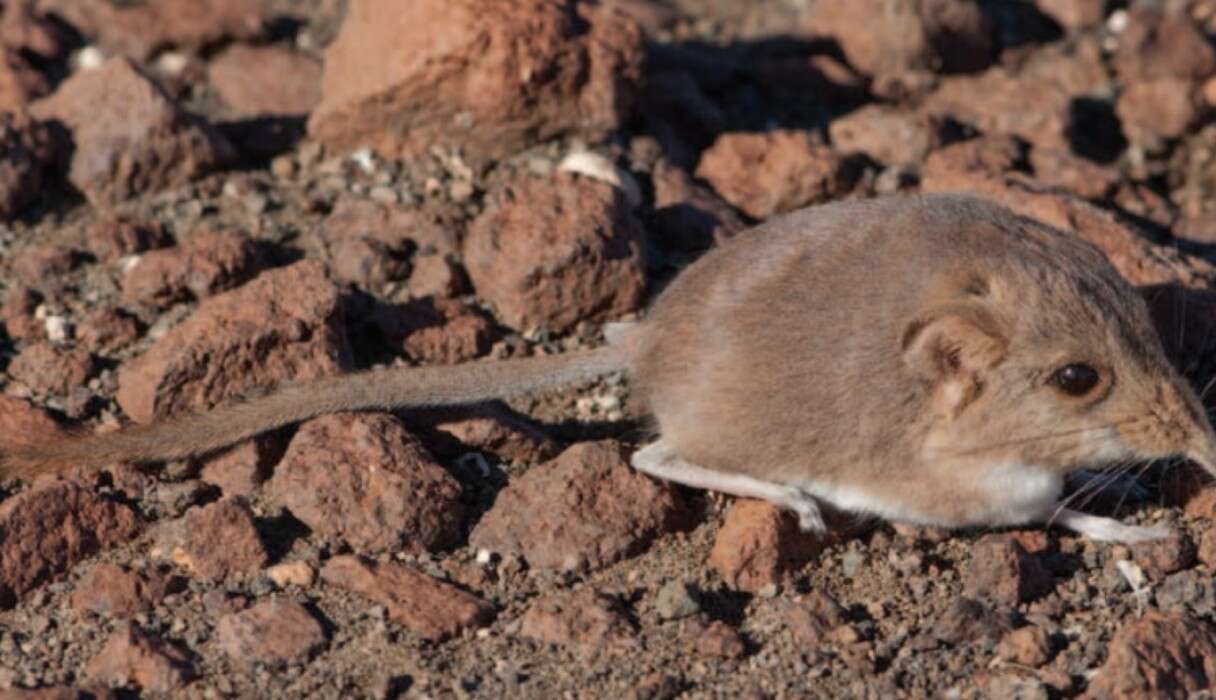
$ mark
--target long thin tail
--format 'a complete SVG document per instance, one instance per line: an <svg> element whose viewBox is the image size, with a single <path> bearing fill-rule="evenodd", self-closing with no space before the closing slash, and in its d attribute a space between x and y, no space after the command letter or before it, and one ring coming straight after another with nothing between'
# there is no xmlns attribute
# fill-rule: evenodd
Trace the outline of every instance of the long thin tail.
<svg viewBox="0 0 1216 700"><path fill-rule="evenodd" d="M123 461L160 461L204 454L267 431L324 414L354 410L407 408L468 404L558 386L627 368L623 353L610 346L588 352L500 361L476 362L452 366L388 369L336 376L298 385L290 385L269 394L204 413L183 415L106 434L77 434L64 438L51 437L45 444L0 446L0 474L29 477L83 467L96 467Z"/></svg>

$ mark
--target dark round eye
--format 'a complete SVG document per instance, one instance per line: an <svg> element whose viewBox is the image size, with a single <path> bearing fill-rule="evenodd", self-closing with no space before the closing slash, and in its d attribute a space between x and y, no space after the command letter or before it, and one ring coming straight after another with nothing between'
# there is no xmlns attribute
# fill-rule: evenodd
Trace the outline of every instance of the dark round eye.
<svg viewBox="0 0 1216 700"><path fill-rule="evenodd" d="M1100 376L1097 370L1087 364L1079 363L1072 363L1064 366L1055 371L1051 378L1051 383L1064 393L1073 396L1084 396L1094 389L1099 382Z"/></svg>

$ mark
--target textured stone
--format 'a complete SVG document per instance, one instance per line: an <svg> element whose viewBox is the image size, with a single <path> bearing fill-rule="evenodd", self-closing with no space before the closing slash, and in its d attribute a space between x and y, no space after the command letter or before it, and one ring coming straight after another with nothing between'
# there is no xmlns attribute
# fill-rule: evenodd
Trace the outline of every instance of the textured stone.
<svg viewBox="0 0 1216 700"><path fill-rule="evenodd" d="M158 537L157 552L186 569L192 576L209 581L222 581L229 578L248 578L259 572L268 563L269 555L256 529L251 509L242 499L227 498L204 506L192 509L182 518L164 527Z"/></svg>
<svg viewBox="0 0 1216 700"><path fill-rule="evenodd" d="M986 599L1010 607L1037 599L1051 590L1055 583L1054 578L1037 556L1027 553L1020 543L1012 537L996 535L982 537L972 548L972 555L961 571L964 594L969 597Z"/></svg>
<svg viewBox="0 0 1216 700"><path fill-rule="evenodd" d="M321 624L309 610L298 603L277 598L263 601L246 610L224 616L216 623L216 638L220 647L231 657L242 664L255 662L275 666L301 662L323 647L326 641L326 635Z"/></svg>
<svg viewBox="0 0 1216 700"><path fill-rule="evenodd" d="M534 602L520 620L519 635L544 643L567 647L586 658L593 658L605 654L618 654L635 644L636 633L617 599L585 589L577 593L549 595Z"/></svg>
<svg viewBox="0 0 1216 700"><path fill-rule="evenodd" d="M806 132L784 130L762 133L728 133L721 136L703 153L695 174L710 183L723 199L755 219L765 219L771 216L828 200L843 193L846 188L842 160L829 148L811 143Z"/></svg>
<svg viewBox="0 0 1216 700"><path fill-rule="evenodd" d="M1213 688L1216 683L1216 631L1208 621L1184 615L1168 614L1151 610L1138 619L1126 624L1116 633L1109 646L1106 661L1091 679L1084 697L1089 699L1110 698L1144 699L1166 697L1183 697Z"/></svg>
<svg viewBox="0 0 1216 700"><path fill-rule="evenodd" d="M239 286L254 276L263 264L261 252L255 242L244 233L230 230L198 232L186 238L180 245L144 253L134 265L126 267L121 282L124 300L134 303L144 303L166 307L182 301L205 298Z"/></svg>
<svg viewBox="0 0 1216 700"><path fill-rule="evenodd" d="M180 690L196 676L190 653L176 644L148 634L131 623L123 623L108 639L100 652L89 661L84 670L84 676L91 682L115 686L135 685L148 693L165 694Z"/></svg>
<svg viewBox="0 0 1216 700"><path fill-rule="evenodd" d="M156 571L146 572L132 571L111 563L99 563L88 573L76 587L71 596L71 608L78 613L89 612L113 618L125 618L158 605L172 585L172 578Z"/></svg>
<svg viewBox="0 0 1216 700"><path fill-rule="evenodd" d="M238 43L226 49L211 60L208 70L209 81L223 102L239 117L250 118L272 116L304 115L310 112L320 100L321 65L315 59L281 46L253 47Z"/></svg>
<svg viewBox="0 0 1216 700"><path fill-rule="evenodd" d="M725 522L717 534L708 563L732 588L754 592L768 585L776 583L786 574L796 570L823 550L830 542L830 537L800 531L796 516L768 502L740 498L734 502L727 514Z"/></svg>

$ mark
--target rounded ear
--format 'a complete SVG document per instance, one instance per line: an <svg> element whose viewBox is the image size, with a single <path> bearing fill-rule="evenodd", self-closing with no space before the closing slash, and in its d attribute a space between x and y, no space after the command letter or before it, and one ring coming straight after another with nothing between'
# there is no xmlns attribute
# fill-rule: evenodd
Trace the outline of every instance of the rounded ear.
<svg viewBox="0 0 1216 700"><path fill-rule="evenodd" d="M937 387L940 408L949 415L955 416L979 393L983 373L999 364L1006 354L1007 341L996 320L986 309L976 304L952 304L936 308L919 316L906 327L901 342L904 362L913 371Z"/></svg>

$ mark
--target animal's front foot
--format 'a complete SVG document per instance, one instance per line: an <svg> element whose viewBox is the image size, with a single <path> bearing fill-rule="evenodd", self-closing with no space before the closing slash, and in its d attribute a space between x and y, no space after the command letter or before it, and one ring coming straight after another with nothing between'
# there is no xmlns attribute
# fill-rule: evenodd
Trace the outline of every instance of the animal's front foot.
<svg viewBox="0 0 1216 700"><path fill-rule="evenodd" d="M788 488L780 504L798 515L800 531L808 533L824 534L827 529L819 507L814 498L797 488Z"/></svg>

